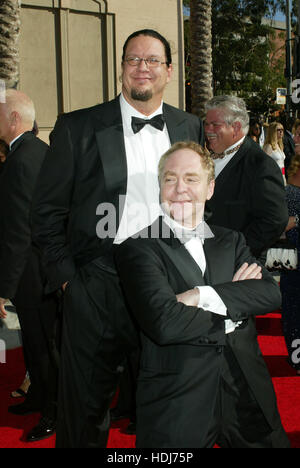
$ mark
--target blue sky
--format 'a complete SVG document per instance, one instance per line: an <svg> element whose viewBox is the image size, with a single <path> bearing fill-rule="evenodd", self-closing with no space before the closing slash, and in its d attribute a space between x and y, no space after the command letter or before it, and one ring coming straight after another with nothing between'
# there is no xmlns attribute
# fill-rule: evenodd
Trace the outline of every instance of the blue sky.
<svg viewBox="0 0 300 468"><path fill-rule="evenodd" d="M275 19L281 21L285 21L286 19L286 17L284 13L278 12L277 13L275 17ZM184 15L188 15L189 13L189 9L185 7L183 7L183 11Z"/></svg>
<svg viewBox="0 0 300 468"><path fill-rule="evenodd" d="M285 21L286 19L286 15L280 12L278 12L275 17L275 19L281 21Z"/></svg>

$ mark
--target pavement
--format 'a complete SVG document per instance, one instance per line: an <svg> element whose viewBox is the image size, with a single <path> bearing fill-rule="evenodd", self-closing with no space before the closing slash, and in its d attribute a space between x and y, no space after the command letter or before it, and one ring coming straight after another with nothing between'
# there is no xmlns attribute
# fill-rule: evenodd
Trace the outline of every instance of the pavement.
<svg viewBox="0 0 300 468"><path fill-rule="evenodd" d="M8 314L7 318L4 320L0 319L0 340L4 341L5 347L7 350L16 348L22 346L21 334L19 321L14 307L10 302L6 307Z"/></svg>

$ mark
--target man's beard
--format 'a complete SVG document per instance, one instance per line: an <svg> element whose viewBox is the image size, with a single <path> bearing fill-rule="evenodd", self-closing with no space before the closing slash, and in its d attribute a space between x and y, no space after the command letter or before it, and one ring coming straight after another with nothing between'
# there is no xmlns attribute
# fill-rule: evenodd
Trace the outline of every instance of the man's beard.
<svg viewBox="0 0 300 468"><path fill-rule="evenodd" d="M145 102L151 100L153 95L151 90L141 91L136 90L138 89L131 89L131 97L133 100Z"/></svg>

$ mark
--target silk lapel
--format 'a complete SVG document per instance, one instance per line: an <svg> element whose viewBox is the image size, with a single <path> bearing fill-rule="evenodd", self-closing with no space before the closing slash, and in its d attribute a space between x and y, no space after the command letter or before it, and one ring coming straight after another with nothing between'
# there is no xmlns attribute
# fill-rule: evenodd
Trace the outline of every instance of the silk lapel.
<svg viewBox="0 0 300 468"><path fill-rule="evenodd" d="M163 113L165 118L168 131L171 143L171 145L179 141L185 141L189 139L189 132L186 119L179 113L170 106L166 104L163 104Z"/></svg>
<svg viewBox="0 0 300 468"><path fill-rule="evenodd" d="M205 284L201 270L190 254L184 246L179 240L175 238L173 233L166 225L163 221L161 221L162 229L164 233L169 232L170 235L163 238L156 239L160 247L167 256L177 270L180 275L184 280L187 285L187 289L191 289L197 286L201 286Z"/></svg>
<svg viewBox="0 0 300 468"><path fill-rule="evenodd" d="M108 195L108 201L114 204L117 212L117 225L121 218L124 205L123 204L125 198L127 185L127 165L123 129L119 98L106 104L102 112L97 115L96 120L96 137L98 149L102 164L104 174L105 184Z"/></svg>
<svg viewBox="0 0 300 468"><path fill-rule="evenodd" d="M159 239L158 242L163 251L167 255L174 265L186 283L189 290L197 286L218 284L224 281L224 272L219 260L221 257L221 253L225 246L217 237L206 239L204 242L204 252L206 260L206 270L203 278L200 268L186 249L180 242L180 241L174 237L172 232L170 239Z"/></svg>
<svg viewBox="0 0 300 468"><path fill-rule="evenodd" d="M226 266L220 262L220 258L222 258L222 252L228 247L222 240L222 238L216 235L214 229L212 228L213 233L215 234L214 238L206 239L204 243L204 250L206 261L206 269L204 277L207 284L210 285L216 284L224 282L224 267L226 271Z"/></svg>

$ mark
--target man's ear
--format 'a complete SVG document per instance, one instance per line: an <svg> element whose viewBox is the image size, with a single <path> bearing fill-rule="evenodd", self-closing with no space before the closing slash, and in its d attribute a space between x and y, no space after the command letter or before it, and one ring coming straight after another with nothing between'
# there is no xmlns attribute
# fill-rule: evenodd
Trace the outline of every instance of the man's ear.
<svg viewBox="0 0 300 468"><path fill-rule="evenodd" d="M12 126L16 126L20 120L20 116L19 116L18 112L14 111L12 111L10 115L9 121L10 119L10 123Z"/></svg>
<svg viewBox="0 0 300 468"><path fill-rule="evenodd" d="M242 127L241 122L237 121L233 123L234 135L235 136L239 135L240 131L241 133Z"/></svg>
<svg viewBox="0 0 300 468"><path fill-rule="evenodd" d="M171 63L168 67L168 71L167 82L168 83L171 81L173 73L173 66Z"/></svg>
<svg viewBox="0 0 300 468"><path fill-rule="evenodd" d="M213 180L209 183L208 187L207 200L210 200L212 197L214 193L215 187L215 180Z"/></svg>

